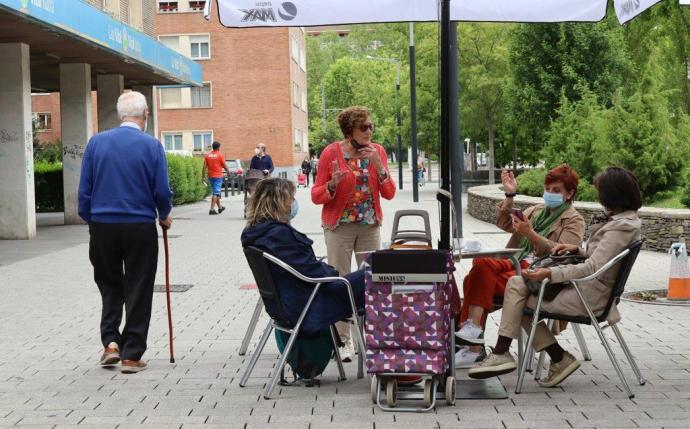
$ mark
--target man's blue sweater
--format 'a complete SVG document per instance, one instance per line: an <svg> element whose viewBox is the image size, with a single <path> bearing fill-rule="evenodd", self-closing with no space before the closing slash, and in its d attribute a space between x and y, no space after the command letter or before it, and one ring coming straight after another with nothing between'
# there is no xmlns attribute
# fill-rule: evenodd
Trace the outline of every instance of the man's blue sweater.
<svg viewBox="0 0 690 429"><path fill-rule="evenodd" d="M78 212L80 217L87 222L114 223L155 223L157 216L160 220L167 218L172 208L172 192L169 185L166 157L162 146L158 140L134 127L124 125L117 128L98 133L91 138L85 150L82 162L78 199Z"/></svg>

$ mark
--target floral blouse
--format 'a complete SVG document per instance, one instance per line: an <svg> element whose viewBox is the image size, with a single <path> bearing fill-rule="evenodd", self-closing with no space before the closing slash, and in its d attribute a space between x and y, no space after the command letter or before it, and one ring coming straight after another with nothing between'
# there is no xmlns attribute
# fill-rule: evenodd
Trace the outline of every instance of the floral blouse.
<svg viewBox="0 0 690 429"><path fill-rule="evenodd" d="M340 224L350 223L370 225L377 224L376 215L369 183L370 177L370 173L368 169L369 163L369 159L361 159L345 158L346 163L355 177L355 184L354 191L350 200L347 204L340 219Z"/></svg>

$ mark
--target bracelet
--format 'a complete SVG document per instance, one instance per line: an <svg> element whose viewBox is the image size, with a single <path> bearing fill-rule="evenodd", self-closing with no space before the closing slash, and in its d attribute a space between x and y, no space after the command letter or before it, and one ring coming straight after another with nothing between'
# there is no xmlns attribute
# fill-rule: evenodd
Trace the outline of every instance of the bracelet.
<svg viewBox="0 0 690 429"><path fill-rule="evenodd" d="M387 171L383 170L383 171L378 173L378 175L379 181L383 181L387 179L388 175Z"/></svg>
<svg viewBox="0 0 690 429"><path fill-rule="evenodd" d="M515 192L513 193L506 193L504 194L506 198L512 198L516 196L518 194Z"/></svg>

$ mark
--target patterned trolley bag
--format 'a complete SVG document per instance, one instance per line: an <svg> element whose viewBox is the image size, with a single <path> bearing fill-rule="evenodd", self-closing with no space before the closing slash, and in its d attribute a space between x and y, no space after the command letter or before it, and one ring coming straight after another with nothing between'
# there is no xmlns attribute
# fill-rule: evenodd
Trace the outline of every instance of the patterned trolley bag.
<svg viewBox="0 0 690 429"><path fill-rule="evenodd" d="M433 250L391 250L375 252L369 256L369 266L366 273L365 324L366 364L369 374L412 373L442 375L448 371L451 360L451 320L450 301L452 292L454 264L449 252Z"/></svg>

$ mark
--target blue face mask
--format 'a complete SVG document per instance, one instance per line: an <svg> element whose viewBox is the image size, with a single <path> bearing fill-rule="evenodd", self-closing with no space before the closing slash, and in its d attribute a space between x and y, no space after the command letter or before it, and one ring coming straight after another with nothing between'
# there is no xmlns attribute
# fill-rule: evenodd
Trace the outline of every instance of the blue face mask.
<svg viewBox="0 0 690 429"><path fill-rule="evenodd" d="M543 198L546 206L552 209L556 208L560 206L564 203L564 198L562 194L556 193L551 193L544 191Z"/></svg>
<svg viewBox="0 0 690 429"><path fill-rule="evenodd" d="M294 199L291 205L290 220L291 218L291 220L295 218L297 214L299 209L299 205L298 200Z"/></svg>

